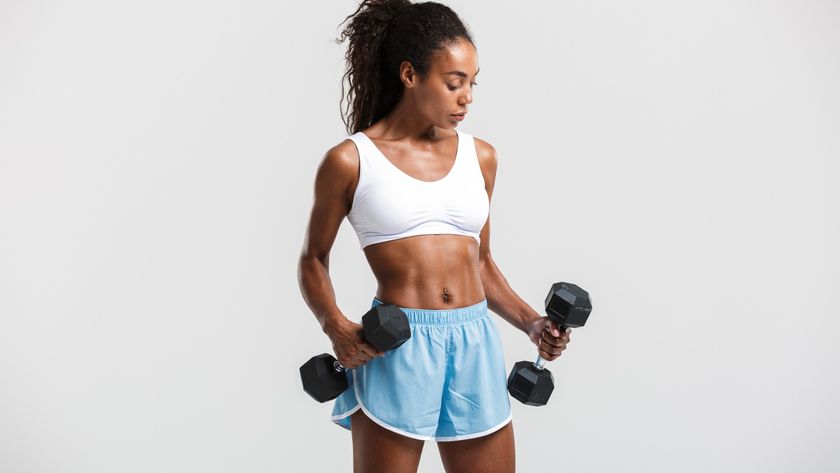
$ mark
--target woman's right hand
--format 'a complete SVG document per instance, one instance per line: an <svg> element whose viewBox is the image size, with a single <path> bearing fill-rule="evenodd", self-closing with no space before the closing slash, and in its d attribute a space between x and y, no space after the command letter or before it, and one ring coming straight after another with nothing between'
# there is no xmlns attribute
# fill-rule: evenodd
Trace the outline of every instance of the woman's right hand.
<svg viewBox="0 0 840 473"><path fill-rule="evenodd" d="M355 323L348 319L343 321L326 329L326 333L331 340L334 352L338 361L347 369L355 369L374 358L385 354L365 341L363 337L364 331L362 325Z"/></svg>

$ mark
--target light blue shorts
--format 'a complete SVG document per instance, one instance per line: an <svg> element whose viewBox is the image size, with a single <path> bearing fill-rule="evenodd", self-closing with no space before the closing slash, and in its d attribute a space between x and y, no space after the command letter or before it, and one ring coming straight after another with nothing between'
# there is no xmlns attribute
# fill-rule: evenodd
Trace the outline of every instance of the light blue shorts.
<svg viewBox="0 0 840 473"><path fill-rule="evenodd" d="M493 319L489 316L486 299L474 305L453 309L436 310L401 308L406 314L411 328L411 338L399 347L356 368L347 370L349 388L335 400L331 420L341 426L350 429L350 415L360 409L371 419L382 427L408 437L421 440L450 441L469 439L489 434L505 426L512 419L507 387L507 375L500 337ZM372 307L383 303L374 297Z"/></svg>

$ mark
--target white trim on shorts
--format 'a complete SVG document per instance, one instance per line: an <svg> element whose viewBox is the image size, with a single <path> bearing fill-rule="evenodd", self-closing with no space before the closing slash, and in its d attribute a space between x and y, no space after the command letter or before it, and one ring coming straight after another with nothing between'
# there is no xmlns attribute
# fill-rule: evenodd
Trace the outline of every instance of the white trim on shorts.
<svg viewBox="0 0 840 473"><path fill-rule="evenodd" d="M361 406L357 402L357 405L346 412L338 415L331 416L331 420L339 426L344 428L348 430L352 430L346 427L337 421L342 420L356 412Z"/></svg>
<svg viewBox="0 0 840 473"><path fill-rule="evenodd" d="M512 419L512 412L506 419L499 424L488 429L477 433L461 435L457 436L445 437L437 437L434 439L438 442L447 442L452 441L465 440L479 437L487 435L496 431L502 428L509 423Z"/></svg>
<svg viewBox="0 0 840 473"><path fill-rule="evenodd" d="M341 427L348 429L341 424L337 422L351 415L360 409L375 423L386 429L407 437L414 439L426 441L427 440L441 442L446 442L471 439L487 435L500 429L509 423L512 419L512 411L504 421L490 428L480 432L462 435L446 437L438 437L415 434L390 425L379 419L370 412L363 404L359 395L357 383L357 377L354 372L353 381L354 395L358 404L348 411L339 415L331 416L331 420Z"/></svg>

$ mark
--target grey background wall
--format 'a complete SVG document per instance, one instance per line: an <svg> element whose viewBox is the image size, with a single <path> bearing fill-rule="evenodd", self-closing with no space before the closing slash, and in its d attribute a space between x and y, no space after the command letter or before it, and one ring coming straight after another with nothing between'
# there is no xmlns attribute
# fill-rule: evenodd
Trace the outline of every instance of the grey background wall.
<svg viewBox="0 0 840 473"><path fill-rule="evenodd" d="M501 162L491 212L493 254L514 289L537 309L552 281L574 281L591 291L595 308L588 326L573 332L570 348L551 366L559 385L549 406L535 410L513 402L519 470L595 472L831 472L840 470L840 356L835 342L840 325L839 177L840 173L840 4L829 1L637 1L483 2L449 1L475 34L481 71L470 116L459 128L495 145ZM351 435L328 421L331 405L318 405L300 390L297 367L309 357L332 348L300 296L295 269L310 208L314 171L323 153L346 136L338 106L344 47L331 42L356 2L24 1L0 1L0 393L0 472L189 472L350 471ZM375 292L375 282L346 220L334 245L330 271L341 309L358 319ZM535 355L526 337L498 318L508 365ZM435 446L427 442L420 471L442 471Z"/></svg>

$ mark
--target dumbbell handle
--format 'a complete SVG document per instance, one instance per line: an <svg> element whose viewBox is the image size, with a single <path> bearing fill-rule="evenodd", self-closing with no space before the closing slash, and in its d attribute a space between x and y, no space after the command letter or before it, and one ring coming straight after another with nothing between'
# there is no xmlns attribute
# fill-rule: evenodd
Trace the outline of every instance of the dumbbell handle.
<svg viewBox="0 0 840 473"><path fill-rule="evenodd" d="M333 367L336 372L343 372L347 369L337 360L333 362Z"/></svg>
<svg viewBox="0 0 840 473"><path fill-rule="evenodd" d="M536 360L533 364L534 367L541 370L544 369L544 366L548 361L538 355L538 356ZM566 331L566 327L564 326L559 324L558 329L561 333Z"/></svg>

